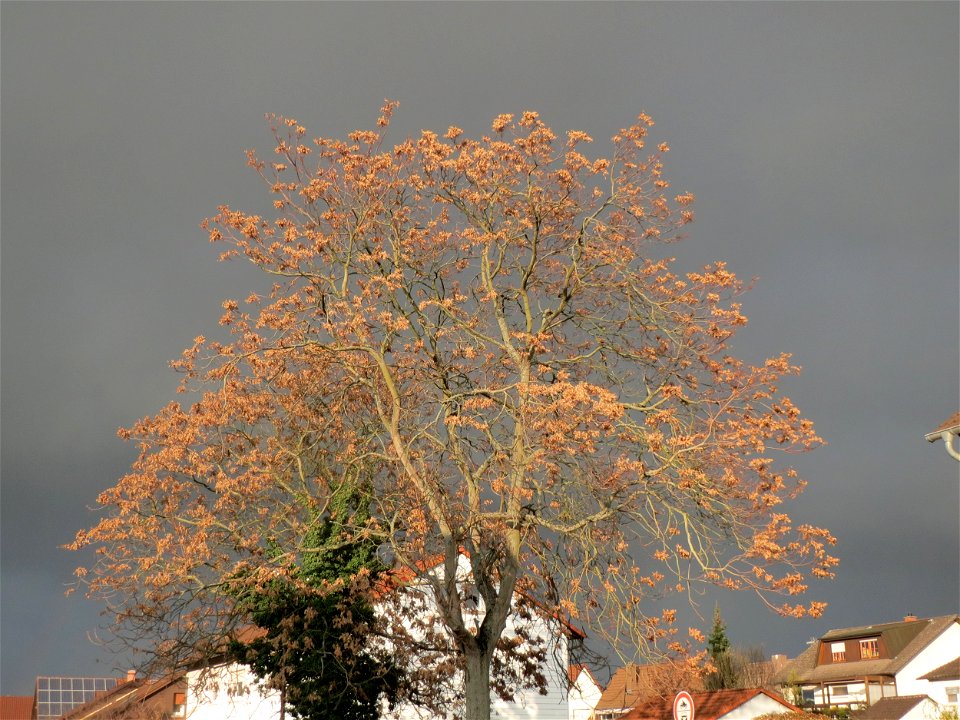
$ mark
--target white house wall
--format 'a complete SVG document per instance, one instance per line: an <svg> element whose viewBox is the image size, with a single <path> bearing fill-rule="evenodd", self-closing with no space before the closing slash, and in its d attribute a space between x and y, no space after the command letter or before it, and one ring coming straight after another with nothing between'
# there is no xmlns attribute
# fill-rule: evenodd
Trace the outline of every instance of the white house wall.
<svg viewBox="0 0 960 720"><path fill-rule="evenodd" d="M558 630L557 623L545 621L541 618L534 618L527 622L537 630L527 630L541 639L548 648L546 659L547 666L544 670L546 685L544 693L529 689L521 690L511 703L492 696L491 701L491 718L499 720L568 720L568 662L567 639ZM505 630L505 636L509 637L515 634L511 617Z"/></svg>
<svg viewBox="0 0 960 720"><path fill-rule="evenodd" d="M757 717L762 715L774 713L788 713L792 710L776 700L764 694L759 694L728 713L721 716L716 720L752 720Z"/></svg>
<svg viewBox="0 0 960 720"><path fill-rule="evenodd" d="M544 694L531 689L521 689L513 700L509 702L502 700L491 692L491 718L498 720L569 720L567 682L568 640L559 630L559 623L535 616L525 621L525 632L532 637L538 638L547 646L546 659L547 666L544 670L546 685ZM402 705L385 714L387 720L446 720L462 709L462 677L458 676L444 678L450 690L448 700L449 712L441 715L431 715L413 707ZM516 616L510 616L504 632L505 637L516 636Z"/></svg>
<svg viewBox="0 0 960 720"><path fill-rule="evenodd" d="M557 669L552 668L546 673L547 685L545 695L532 690L522 691L514 702L508 703L493 697L491 704L491 718L498 720L568 720L567 681L566 667L561 678Z"/></svg>
<svg viewBox="0 0 960 720"><path fill-rule="evenodd" d="M944 682L933 682L919 679L924 675L957 658L960 653L960 623L955 621L896 675L897 691L899 696L914 695L929 695L936 703L943 704L947 702L946 688L960 686L960 680Z"/></svg>
<svg viewBox="0 0 960 720"><path fill-rule="evenodd" d="M546 667L542 669L547 682L544 693L529 689L521 690L513 702L505 702L491 694L491 717L500 720L581 720L590 714L570 715L568 693L568 641L558 621L534 614L524 621L514 614L509 617L504 633L505 637L516 636L520 622L529 637L538 638L546 649ZM244 666L232 664L208 670L203 678L198 670L187 674L187 711L189 720L274 720L280 716L279 692L265 690L255 676ZM425 585L408 587L395 602L400 602L399 617L408 633L415 637L421 632L411 627L411 617L446 634L439 621L432 593ZM437 681L431 688L449 694L444 701L450 712L434 717L413 707L401 705L384 715L390 720L443 720L452 716L462 705L462 679L456 676L440 675L438 670ZM479 623L483 611L481 602L478 607L463 610L468 623ZM461 556L457 577L469 577L469 562ZM410 662L421 669L423 658L413 658ZM389 609L384 603L377 608L377 613L388 613ZM382 650L391 652L390 643L383 641ZM600 697L597 687L593 706ZM580 702L590 702L585 695Z"/></svg>
<svg viewBox="0 0 960 720"><path fill-rule="evenodd" d="M266 690L252 672L245 666L233 663L201 671L187 672L186 717L190 720L275 720L280 717L280 697L278 691Z"/></svg>
<svg viewBox="0 0 960 720"><path fill-rule="evenodd" d="M577 677L569 693L568 700L568 720L589 720L602 694L602 690L588 671L581 671Z"/></svg>
<svg viewBox="0 0 960 720"><path fill-rule="evenodd" d="M568 679L568 642L558 621L534 613L529 619L522 619L516 614L509 615L503 637L515 637L521 622L527 636L537 639L546 650L546 667L542 669L546 680L545 693L530 689L521 689L513 701L506 703L491 693L491 717L500 720L569 720ZM440 621L432 591L425 582L409 586L394 602L400 603L398 612L383 602L376 610L385 617L398 617L402 623L405 634L416 640L422 640L424 627L413 627L416 622L426 625L430 632L438 632L449 639L449 635ZM432 689L447 694L445 702L450 712L432 717L416 708L401 705L386 715L389 720L445 720L462 709L462 677L458 674L452 676L446 675ZM482 620L484 611L482 599L477 598L476 605L462 608L466 626L476 628ZM457 575L458 583L469 583L471 573L469 560L461 555L458 562ZM439 566L432 571L442 578L443 568ZM423 667L421 659L411 659L419 668ZM385 643L383 648L390 652L389 644Z"/></svg>
<svg viewBox="0 0 960 720"><path fill-rule="evenodd" d="M954 678L949 680L929 682L926 690L923 694L927 695L941 706L951 707L960 711L960 678Z"/></svg>
<svg viewBox="0 0 960 720"><path fill-rule="evenodd" d="M940 707L934 702L926 699L919 703L899 719L902 720L939 720L941 713Z"/></svg>

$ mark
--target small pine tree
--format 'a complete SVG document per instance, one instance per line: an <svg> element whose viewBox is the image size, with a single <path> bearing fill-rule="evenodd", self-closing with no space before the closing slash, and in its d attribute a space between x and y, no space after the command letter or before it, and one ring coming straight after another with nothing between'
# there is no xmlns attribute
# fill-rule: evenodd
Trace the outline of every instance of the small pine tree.
<svg viewBox="0 0 960 720"><path fill-rule="evenodd" d="M712 630L707 642L714 671L708 674L705 679L706 690L714 690L729 689L736 686L736 672L730 650L730 643L726 635L726 628L721 616L719 606L716 606L714 612L714 622Z"/></svg>

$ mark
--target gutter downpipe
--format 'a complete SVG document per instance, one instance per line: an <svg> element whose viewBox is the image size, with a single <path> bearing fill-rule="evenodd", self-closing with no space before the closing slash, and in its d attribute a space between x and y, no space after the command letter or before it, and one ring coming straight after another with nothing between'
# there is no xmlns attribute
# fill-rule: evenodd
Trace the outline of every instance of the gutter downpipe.
<svg viewBox="0 0 960 720"><path fill-rule="evenodd" d="M953 446L952 438L959 437L955 431L945 430L938 434L932 434L926 437L930 442L934 442L938 437L944 441L947 451L955 460L960 461L960 451Z"/></svg>

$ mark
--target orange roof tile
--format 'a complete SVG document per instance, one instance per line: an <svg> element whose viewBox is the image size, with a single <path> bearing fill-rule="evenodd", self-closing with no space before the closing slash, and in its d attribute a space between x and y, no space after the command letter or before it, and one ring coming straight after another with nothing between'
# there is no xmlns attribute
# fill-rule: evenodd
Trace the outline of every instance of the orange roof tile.
<svg viewBox="0 0 960 720"><path fill-rule="evenodd" d="M763 689L755 688L692 693L696 720L716 720L758 696L765 695L781 704L790 711L799 709L777 696ZM650 700L638 706L623 716L621 720L671 720L673 715L673 697Z"/></svg>
<svg viewBox="0 0 960 720"><path fill-rule="evenodd" d="M0 696L0 720L30 720L32 713L34 696L9 696Z"/></svg>
<svg viewBox="0 0 960 720"><path fill-rule="evenodd" d="M640 665L636 664L628 665L617 670L611 678L595 709L600 710L620 710L633 707L652 698L668 694L672 697L674 693L682 687L696 692L703 689L702 681L697 672L681 663L663 662Z"/></svg>

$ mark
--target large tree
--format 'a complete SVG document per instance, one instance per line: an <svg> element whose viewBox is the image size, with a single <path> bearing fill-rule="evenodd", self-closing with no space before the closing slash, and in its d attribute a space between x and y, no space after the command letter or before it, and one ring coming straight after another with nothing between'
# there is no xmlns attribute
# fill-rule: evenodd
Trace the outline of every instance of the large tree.
<svg viewBox="0 0 960 720"><path fill-rule="evenodd" d="M502 636L517 594L638 652L686 649L672 610L652 610L648 600L709 585L754 591L781 614L819 613L821 603L798 603L808 575L831 575L830 533L808 524L793 525L781 504L804 486L780 458L819 444L812 425L777 388L783 376L797 371L785 354L753 366L731 355L727 343L745 320L735 299L742 286L723 263L680 275L658 249L693 218L690 193L671 195L661 170L666 144L647 149L650 119L645 115L613 136L608 157L589 158L583 149L592 139L578 130L559 138L533 112L495 117L490 134L473 140L456 127L386 146L383 138L395 105L387 103L376 129L310 141L296 120L273 118L276 157L269 163L249 155L273 197L273 212L258 216L225 206L204 225L227 257L245 257L275 281L268 295L223 303L230 341L197 340L177 364L193 403L174 403L122 433L142 448L130 474L100 496L106 517L77 537L74 547L98 546L99 562L83 574L92 595L106 597L126 637L163 637L166 657L197 649L246 619L236 605L236 583L262 584L294 573L310 549L310 529L327 512L333 489L360 473L368 474L373 492L368 519L345 532L377 541L382 557L427 586L464 682L465 715L472 720L489 717L490 663L512 646ZM468 558L481 611L478 625L467 619L465 589L454 573L459 557Z"/></svg>

